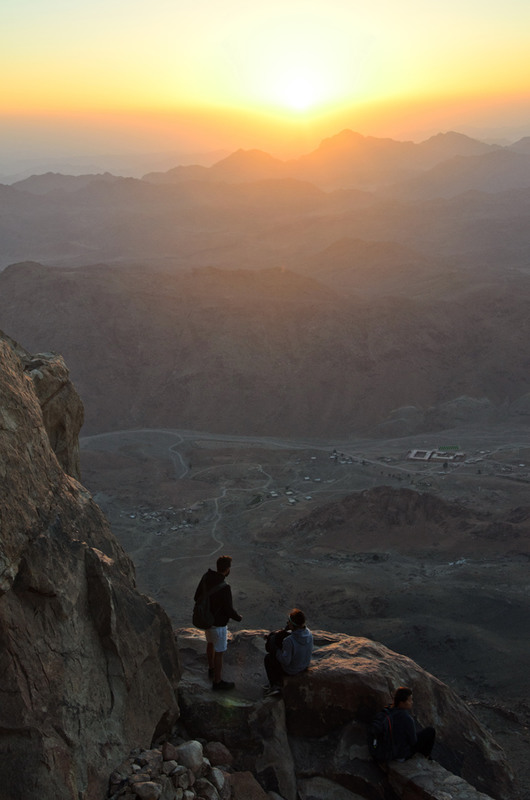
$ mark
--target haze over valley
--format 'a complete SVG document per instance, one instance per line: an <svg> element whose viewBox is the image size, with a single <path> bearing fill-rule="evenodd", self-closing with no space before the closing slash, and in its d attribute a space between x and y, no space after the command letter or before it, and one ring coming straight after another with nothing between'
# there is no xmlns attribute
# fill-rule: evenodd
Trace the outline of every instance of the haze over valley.
<svg viewBox="0 0 530 800"><path fill-rule="evenodd" d="M231 580L245 627L280 626L287 606L301 604L314 627L371 637L410 656L456 689L510 752L524 798L529 798L527 660L530 450L529 296L530 279L530 138L501 147L450 132L417 143L368 137L344 129L312 151L284 161L259 150L238 150L210 166L182 164L137 179L108 173L79 175L43 174L0 186L0 328L33 353L55 351L63 355L85 406L81 477L109 518L113 530L135 561L139 588L161 602L176 625L190 625L190 601L198 576L222 550L235 556Z"/></svg>
<svg viewBox="0 0 530 800"><path fill-rule="evenodd" d="M98 800L132 796L245 800L266 792L284 800L410 796L530 800L530 703L528 699L530 516L530 2L521 0L490 4L323 0L128 3L118 0L73 3L35 0L4 4L0 112L0 624L4 680L0 730L0 781L10 800ZM192 597L200 577L224 552L233 555L230 582L242 623L232 624L222 677L236 685L230 692L211 692L201 631L192 628ZM366 746L366 722L398 685L413 685L417 723L437 727L433 763L420 758L379 771ZM304 609L317 646L310 672L287 683L281 695L263 696L263 630L280 628L293 605ZM181 743L193 755L194 767L180 758Z"/></svg>

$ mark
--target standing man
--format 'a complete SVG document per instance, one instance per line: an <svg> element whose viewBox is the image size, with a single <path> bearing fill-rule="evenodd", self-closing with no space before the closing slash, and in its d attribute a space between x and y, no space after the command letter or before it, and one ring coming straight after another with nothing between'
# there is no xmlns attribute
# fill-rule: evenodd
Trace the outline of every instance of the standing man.
<svg viewBox="0 0 530 800"><path fill-rule="evenodd" d="M232 556L223 555L218 558L216 564L216 571L210 569L203 575L194 596L196 602L204 593L208 593L210 606L214 620L213 626L205 630L207 646L208 674L213 680L212 687L213 691L222 691L234 688L234 682L225 681L221 679L223 660L223 655L227 648L227 625L229 618L241 622L242 616L233 608L231 588L224 582L231 570Z"/></svg>

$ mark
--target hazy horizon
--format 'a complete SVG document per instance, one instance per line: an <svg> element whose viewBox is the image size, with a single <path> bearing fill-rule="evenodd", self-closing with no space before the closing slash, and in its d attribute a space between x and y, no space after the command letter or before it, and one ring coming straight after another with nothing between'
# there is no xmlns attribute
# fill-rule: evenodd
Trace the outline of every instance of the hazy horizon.
<svg viewBox="0 0 530 800"><path fill-rule="evenodd" d="M27 161L91 159L130 158L172 153L182 157L257 147L283 159L315 150L321 140L348 128L367 136L422 141L437 133L454 130L488 142L511 143L530 134L530 52L527 46L530 6L522 0L511 0L485 7L471 0L465 6L453 0L437 8L412 0L405 9L383 0L362 8L332 0L293 0L288 6L275 0L259 11L238 0L220 6L210 0L200 0L192 5L159 0L152 6L103 0L66 9L58 0L23 0L4 11L1 61L6 80L0 103L0 175L18 172Z"/></svg>
<svg viewBox="0 0 530 800"><path fill-rule="evenodd" d="M316 149L323 139L334 136L344 129L350 129L362 135L405 141L423 142L440 133L456 132L486 143L508 146L530 135L530 125L497 126L493 124L457 125L413 131L399 135L382 132L368 132L355 125L341 124L338 119L335 127L290 132L283 141L268 140L260 131L253 140L251 131L242 133L240 141L227 135L214 137L211 142L203 135L194 140L189 136L174 140L169 136L155 139L138 137L135 141L136 147L129 146L121 148L114 129L103 126L87 140L86 132L80 137L60 124L57 130L47 124L47 134L32 145L26 136L26 146L20 145L24 138L24 131L13 128L12 136L18 145L5 143L0 154L0 182L12 182L22 177L49 171L77 174L94 171L106 171L128 177L140 177L146 172L153 170L165 171L176 165L201 164L207 167L238 149L261 149L280 159L304 155ZM29 126L33 136L39 125L34 124ZM2 136L5 142L8 137L4 128Z"/></svg>

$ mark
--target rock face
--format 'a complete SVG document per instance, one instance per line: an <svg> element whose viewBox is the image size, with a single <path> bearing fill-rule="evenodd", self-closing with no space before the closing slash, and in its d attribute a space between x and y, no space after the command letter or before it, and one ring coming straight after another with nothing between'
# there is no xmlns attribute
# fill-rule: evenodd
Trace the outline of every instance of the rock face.
<svg viewBox="0 0 530 800"><path fill-rule="evenodd" d="M60 356L32 357L8 338L0 335L0 673L2 677L0 712L0 780L3 795L13 800L101 800L111 769L134 746L149 746L153 738L169 730L178 714L176 688L179 676L178 655L169 619L158 605L136 592L133 565L112 535L106 521L88 493L71 475L78 474L76 437L82 417L82 408Z"/></svg>
<svg viewBox="0 0 530 800"><path fill-rule="evenodd" d="M84 411L82 403L69 378L69 372L62 356L55 353L43 353L31 355L17 343L7 337L5 337L20 359L25 372L32 379L33 387L41 408L43 420L50 444L63 470L69 475L80 480L79 442L78 438L84 419Z"/></svg>
<svg viewBox="0 0 530 800"><path fill-rule="evenodd" d="M61 357L51 354L32 356L7 337L0 336L0 733L0 796L15 800L100 800L110 787L111 797L232 800L268 797L288 800L320 798L387 800L392 797L436 799L448 796L468 800L475 795L464 787L457 795L443 766L496 800L514 800L512 777L501 750L453 691L411 661L370 640L317 631L315 660L307 674L287 680L281 697L262 698L264 631L243 631L231 641L225 663L237 681L237 690L220 697L207 683L203 634L187 629L179 632L185 669L180 692L182 718L191 736L210 741L204 750L198 740L172 746L170 739L179 712L176 691L181 673L172 624L159 605L136 592L133 565L112 535L101 512L74 476L78 474L77 437L82 420L82 407ZM438 735L435 755L443 774L414 767L414 775L397 771L385 776L368 757L365 723L401 683L413 686L419 724L434 724ZM132 760L125 757L134 748L141 748ZM145 749L162 740L162 749Z"/></svg>
<svg viewBox="0 0 530 800"><path fill-rule="evenodd" d="M200 632L184 628L177 633L184 668L180 692L181 720L191 735L212 737L224 743L235 756L235 769L248 770L252 759L256 776L265 789L276 792L288 800L295 800L301 782L320 777L341 785L350 791L370 799L388 797L388 782L371 760L366 745L367 722L376 710L389 703L394 690L400 685L410 685L414 691L416 718L421 726L433 725L437 732L437 741L433 755L437 762L489 796L505 800L514 799L513 778L503 752L460 698L447 686L412 661L371 640L339 634L314 632L316 649L311 667L305 675L287 679L281 698L263 698L260 687L264 680L263 661L264 652L263 631L243 631L234 635L225 657L227 677L236 681L236 690L221 698L212 692L205 675L204 646Z"/></svg>

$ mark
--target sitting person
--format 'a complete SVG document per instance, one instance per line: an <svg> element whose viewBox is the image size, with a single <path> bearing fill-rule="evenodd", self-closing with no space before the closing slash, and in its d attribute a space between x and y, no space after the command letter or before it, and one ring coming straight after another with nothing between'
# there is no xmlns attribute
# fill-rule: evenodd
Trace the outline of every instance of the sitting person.
<svg viewBox="0 0 530 800"><path fill-rule="evenodd" d="M413 705L413 694L412 689L405 687L399 687L396 691L391 709L392 717L392 758L399 761L404 761L419 753L430 759L435 740L435 730L431 727L426 727L417 731L415 722L410 712Z"/></svg>
<svg viewBox="0 0 530 800"><path fill-rule="evenodd" d="M305 671L309 667L313 649L313 637L306 625L305 615L300 609L294 608L290 613L284 630L268 633L266 646L267 652L264 661L265 668L269 682L267 693L271 694L280 692L284 675L295 675Z"/></svg>

